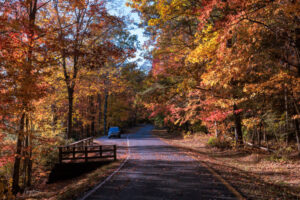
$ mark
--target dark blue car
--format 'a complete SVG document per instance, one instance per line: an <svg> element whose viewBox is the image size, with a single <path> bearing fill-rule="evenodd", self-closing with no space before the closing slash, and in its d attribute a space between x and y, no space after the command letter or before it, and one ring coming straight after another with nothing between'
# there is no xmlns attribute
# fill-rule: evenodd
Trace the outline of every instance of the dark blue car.
<svg viewBox="0 0 300 200"><path fill-rule="evenodd" d="M110 127L108 133L108 138L116 137L119 138L121 137L121 132L119 127Z"/></svg>

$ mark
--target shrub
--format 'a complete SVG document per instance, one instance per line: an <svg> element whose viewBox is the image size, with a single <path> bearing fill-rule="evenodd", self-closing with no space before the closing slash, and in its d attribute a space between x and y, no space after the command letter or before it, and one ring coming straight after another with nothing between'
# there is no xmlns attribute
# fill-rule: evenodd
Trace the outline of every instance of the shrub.
<svg viewBox="0 0 300 200"><path fill-rule="evenodd" d="M227 140L214 137L210 137L207 143L207 144L209 147L213 147L223 149L227 149L232 147L230 146L232 146L230 141Z"/></svg>

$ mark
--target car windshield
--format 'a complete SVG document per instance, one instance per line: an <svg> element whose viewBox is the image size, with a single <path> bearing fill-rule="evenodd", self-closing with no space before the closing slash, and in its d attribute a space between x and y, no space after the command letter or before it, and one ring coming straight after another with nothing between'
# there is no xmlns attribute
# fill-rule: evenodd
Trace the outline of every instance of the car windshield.
<svg viewBox="0 0 300 200"><path fill-rule="evenodd" d="M113 131L119 131L119 128L117 127L112 127L108 130Z"/></svg>

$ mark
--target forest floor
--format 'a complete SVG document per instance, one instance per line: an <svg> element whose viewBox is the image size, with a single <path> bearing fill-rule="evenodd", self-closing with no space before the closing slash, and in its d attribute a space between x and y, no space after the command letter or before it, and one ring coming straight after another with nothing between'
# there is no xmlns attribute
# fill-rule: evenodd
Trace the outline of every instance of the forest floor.
<svg viewBox="0 0 300 200"><path fill-rule="evenodd" d="M300 158L298 157L282 159L277 159L275 155L270 153L249 147L246 147L242 149L225 149L221 150L216 148L212 148L207 146L210 135L202 134L197 134L185 137L180 134L173 133L169 133L165 130L154 129L152 134L159 137L169 144L187 150L188 154L195 158L204 165L213 170L223 178L247 199L300 199Z"/></svg>

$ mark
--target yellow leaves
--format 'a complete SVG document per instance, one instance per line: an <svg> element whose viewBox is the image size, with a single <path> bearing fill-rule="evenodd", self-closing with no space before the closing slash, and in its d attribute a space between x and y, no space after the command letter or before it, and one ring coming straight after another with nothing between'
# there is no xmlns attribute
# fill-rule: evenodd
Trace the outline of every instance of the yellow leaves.
<svg viewBox="0 0 300 200"><path fill-rule="evenodd" d="M194 42L198 43L198 45L195 50L191 51L191 52L188 56L187 61L191 63L197 63L206 62L209 60L213 60L215 57L215 52L218 46L217 37L218 39L218 33L212 31L212 25L208 25L200 34L198 32L196 35L196 41Z"/></svg>
<svg viewBox="0 0 300 200"><path fill-rule="evenodd" d="M253 118L243 119L242 124L248 128L253 128L255 126L259 125L260 121L260 120L259 118L251 117Z"/></svg>
<svg viewBox="0 0 300 200"><path fill-rule="evenodd" d="M151 26L156 26L158 23L159 25L160 19L151 19L148 21L148 25Z"/></svg>

